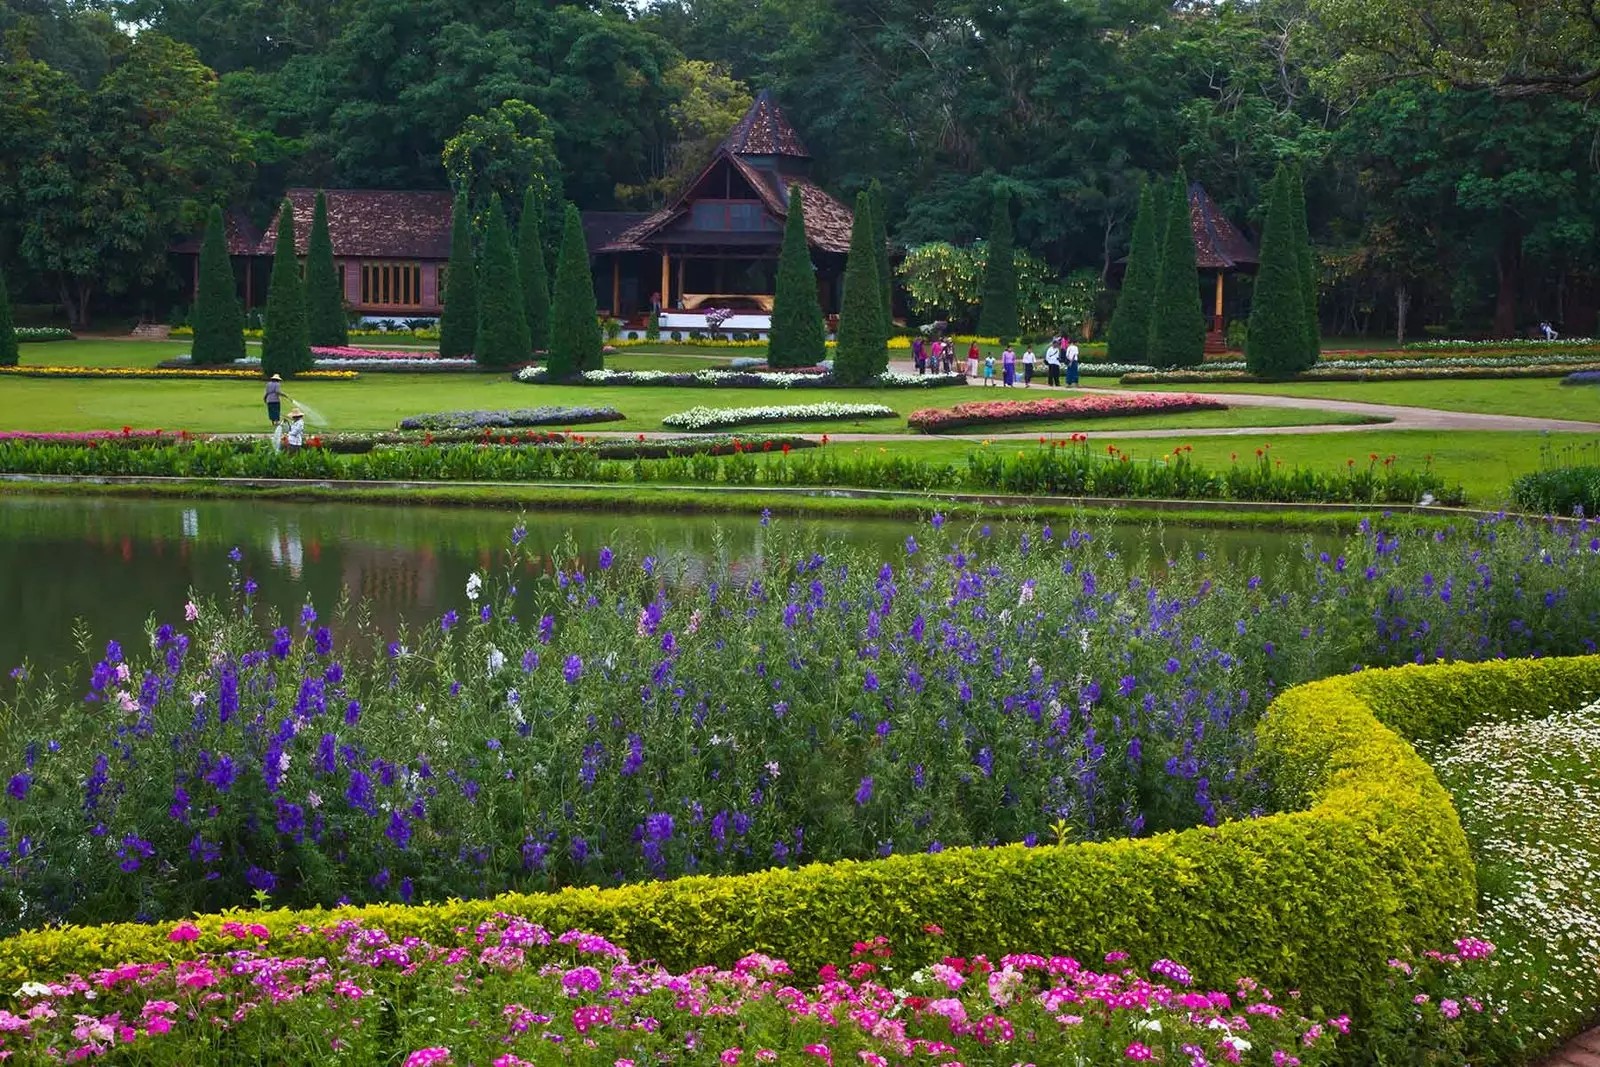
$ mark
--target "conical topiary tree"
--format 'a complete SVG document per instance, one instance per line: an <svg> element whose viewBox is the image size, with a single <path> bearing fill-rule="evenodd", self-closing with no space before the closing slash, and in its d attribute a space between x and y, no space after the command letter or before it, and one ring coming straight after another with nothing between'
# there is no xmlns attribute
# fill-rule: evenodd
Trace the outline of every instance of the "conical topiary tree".
<svg viewBox="0 0 1600 1067"><path fill-rule="evenodd" d="M1200 305L1194 236L1191 224L1186 177L1180 169L1171 187L1164 228L1165 235L1152 313L1148 363L1159 368L1194 366L1200 364L1204 357L1205 327Z"/></svg>
<svg viewBox="0 0 1600 1067"><path fill-rule="evenodd" d="M875 231L875 242L874 246L882 291L885 338L893 337L895 330L893 316L892 274L888 253L886 202L881 183L874 178L868 188Z"/></svg>
<svg viewBox="0 0 1600 1067"><path fill-rule="evenodd" d="M304 291L296 252L293 208L286 199L280 212L263 329L262 352L262 370L265 375L279 374L286 378L297 372L312 368L312 359L309 349Z"/></svg>
<svg viewBox="0 0 1600 1067"><path fill-rule="evenodd" d="M473 250L472 223L465 194L458 196L453 208L452 219L451 250L440 327L440 355L449 358L471 357L476 340L478 317L477 270Z"/></svg>
<svg viewBox="0 0 1600 1067"><path fill-rule="evenodd" d="M868 193L863 191L857 195L851 241L843 283L843 291L833 375L841 381L850 384L866 384L887 368L888 356L883 327L882 294L874 245L876 230Z"/></svg>
<svg viewBox="0 0 1600 1067"><path fill-rule="evenodd" d="M517 258L523 294L523 305L531 346L534 351L545 351L549 345L550 315L550 288L541 235L543 210L531 186L525 192L518 234Z"/></svg>
<svg viewBox="0 0 1600 1067"><path fill-rule="evenodd" d="M0 267L0 366L16 366L19 361L19 348L15 332L13 319L3 267Z"/></svg>
<svg viewBox="0 0 1600 1067"><path fill-rule="evenodd" d="M586 371L603 369L602 339L586 242L577 208L569 203L566 208L563 238L558 261L553 297L548 372L550 381L563 381Z"/></svg>
<svg viewBox="0 0 1600 1067"><path fill-rule="evenodd" d="M502 367L526 362L531 359L532 349L524 307L524 293L509 228L499 196L491 197L486 228L483 261L479 289L479 323L474 357L483 366Z"/></svg>
<svg viewBox="0 0 1600 1067"><path fill-rule="evenodd" d="M1318 312L1317 283L1310 243L1303 177L1296 167L1289 172L1289 207L1303 308L1303 319L1306 335L1306 349L1300 364L1300 369L1311 369L1320 358L1320 326Z"/></svg>
<svg viewBox="0 0 1600 1067"><path fill-rule="evenodd" d="M802 189L799 185L791 185L787 221L778 265L767 363L772 367L805 367L818 365L826 358L826 331L818 298L816 278L805 229Z"/></svg>
<svg viewBox="0 0 1600 1067"><path fill-rule="evenodd" d="M1017 284L1009 194L1004 188L995 191L987 245L987 260L978 328L980 335L996 337L1003 341L1014 339L1019 331Z"/></svg>
<svg viewBox="0 0 1600 1067"><path fill-rule="evenodd" d="M317 191L311 229L309 234L305 275L308 339L312 346L342 347L348 343L348 328L343 291L340 286L329 228L325 193Z"/></svg>
<svg viewBox="0 0 1600 1067"><path fill-rule="evenodd" d="M1107 358L1111 363L1144 364L1148 357L1151 315L1159 269L1161 217L1165 214L1165 202L1152 185L1146 184L1141 192L1130 241L1130 248L1122 285L1107 335Z"/></svg>
<svg viewBox="0 0 1600 1067"><path fill-rule="evenodd" d="M1245 351L1246 366L1251 373L1266 378L1287 378L1304 367L1305 350L1304 305L1292 213L1291 179L1285 168L1280 167L1270 187L1268 208L1263 227Z"/></svg>
<svg viewBox="0 0 1600 1067"><path fill-rule="evenodd" d="M198 289L192 317L193 339L190 360L197 365L216 365L229 363L245 357L244 328L245 320L226 243L224 216L220 206L213 205L209 213L198 262Z"/></svg>

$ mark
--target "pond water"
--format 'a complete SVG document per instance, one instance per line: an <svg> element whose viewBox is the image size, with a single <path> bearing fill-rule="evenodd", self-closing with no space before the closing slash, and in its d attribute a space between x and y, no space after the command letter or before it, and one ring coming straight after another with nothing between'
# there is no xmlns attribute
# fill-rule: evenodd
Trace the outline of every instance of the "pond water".
<svg viewBox="0 0 1600 1067"><path fill-rule="evenodd" d="M517 516L506 510L232 501L182 502L114 499L5 496L0 505L0 671L25 661L49 672L76 661L74 635L80 632L96 652L111 638L136 646L149 620L180 622L188 589L221 596L230 583L230 551L240 549L239 570L259 582L261 602L288 617L310 599L326 617L345 591L365 601L375 622L387 630L462 607L467 576L501 561ZM539 511L525 516L530 572L551 569L551 553L569 542L591 562L603 545L635 544L663 555L756 559L768 534L754 517ZM1239 556L1261 552L1264 567L1302 560L1305 544L1336 540L1291 533L1165 527L1163 539L1169 550L1204 541L1216 552ZM896 560L913 525L906 520L776 519ZM1156 532L1124 525L1112 529L1111 538L1122 551L1138 551Z"/></svg>

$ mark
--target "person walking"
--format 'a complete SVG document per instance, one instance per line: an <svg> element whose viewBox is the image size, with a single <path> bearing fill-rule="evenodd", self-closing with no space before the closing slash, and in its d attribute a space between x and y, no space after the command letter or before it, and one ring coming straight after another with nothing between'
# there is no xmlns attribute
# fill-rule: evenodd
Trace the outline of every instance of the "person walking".
<svg viewBox="0 0 1600 1067"><path fill-rule="evenodd" d="M1008 388L1013 387L1015 383L1016 368L1016 355L1012 346L1008 343L1002 351L1002 369L1004 386Z"/></svg>
<svg viewBox="0 0 1600 1067"><path fill-rule="evenodd" d="M915 338L912 343L912 351L913 359L916 371L919 375L925 374L926 367L923 343L922 338Z"/></svg>
<svg viewBox="0 0 1600 1067"><path fill-rule="evenodd" d="M954 368L954 344L952 340L946 339L942 342L943 362L943 369L944 373L949 374L953 372Z"/></svg>
<svg viewBox="0 0 1600 1067"><path fill-rule="evenodd" d="M1022 358L1024 388L1030 388L1035 369L1036 357L1031 345L1029 343L1025 348Z"/></svg>
<svg viewBox="0 0 1600 1067"><path fill-rule="evenodd" d="M995 369L995 363L994 356L992 354L985 356L983 368L983 380L986 387L994 385Z"/></svg>
<svg viewBox="0 0 1600 1067"><path fill-rule="evenodd" d="M1080 355L1078 346L1072 342L1070 338L1066 338L1066 348L1065 352L1067 369L1067 385L1070 387L1078 385L1079 379L1079 363Z"/></svg>
<svg viewBox="0 0 1600 1067"><path fill-rule="evenodd" d="M1046 365L1047 379L1047 384L1052 387L1060 386L1060 349L1055 339L1052 339L1047 347L1044 359Z"/></svg>
<svg viewBox="0 0 1600 1067"><path fill-rule="evenodd" d="M267 381L264 394L264 401L269 419L275 426L279 423L281 416L281 376L273 373Z"/></svg>
<svg viewBox="0 0 1600 1067"><path fill-rule="evenodd" d="M289 413L290 424L285 441L286 451L292 454L298 452L305 444L305 434L304 413L296 408Z"/></svg>
<svg viewBox="0 0 1600 1067"><path fill-rule="evenodd" d="M979 373L979 351L978 346L975 341L969 349L967 356L967 378L972 379L977 378Z"/></svg>

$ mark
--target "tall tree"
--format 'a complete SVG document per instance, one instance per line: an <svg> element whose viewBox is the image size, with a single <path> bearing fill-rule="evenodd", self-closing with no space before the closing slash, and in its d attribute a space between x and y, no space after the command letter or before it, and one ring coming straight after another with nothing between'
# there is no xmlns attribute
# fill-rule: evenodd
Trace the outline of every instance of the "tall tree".
<svg viewBox="0 0 1600 1067"><path fill-rule="evenodd" d="M311 369L312 363L308 339L304 292L296 250L293 209L289 201L285 200L280 211L264 323L262 345L262 370L264 375L279 374L286 378L297 372Z"/></svg>
<svg viewBox="0 0 1600 1067"><path fill-rule="evenodd" d="M19 361L19 348L15 332L13 318L3 266L0 266L0 366L16 366Z"/></svg>
<svg viewBox="0 0 1600 1067"><path fill-rule="evenodd" d="M1010 212L1010 198L1008 189L1001 187L994 191L987 246L988 255L978 329L980 334L1007 340L1015 338L1019 329L1018 318L1017 277L1015 265L1013 227Z"/></svg>
<svg viewBox="0 0 1600 1067"><path fill-rule="evenodd" d="M548 366L549 380L553 382L566 380L586 371L603 369L602 338L586 241L577 207L569 203L566 207L564 233L556 273Z"/></svg>
<svg viewBox="0 0 1600 1067"><path fill-rule="evenodd" d="M1302 318L1305 330L1305 350L1300 365L1301 370L1314 367L1320 357L1320 328L1318 308L1317 278L1310 245L1303 177L1297 166L1288 171L1289 211L1303 310Z"/></svg>
<svg viewBox="0 0 1600 1067"><path fill-rule="evenodd" d="M1123 282L1107 334L1107 357L1110 362L1136 365L1147 363L1152 308L1159 269L1161 216L1166 203L1152 184L1146 184L1140 195Z"/></svg>
<svg viewBox="0 0 1600 1067"><path fill-rule="evenodd" d="M805 226L802 188L794 183L790 188L788 215L779 259L772 316L772 329L768 351L768 364L773 367L805 367L818 365L826 358L826 331L818 298L816 274L811 257Z"/></svg>
<svg viewBox="0 0 1600 1067"><path fill-rule="evenodd" d="M526 190L534 190L541 204L561 203L561 169L555 153L550 121L537 107L512 98L480 115L470 116L444 146L440 160L453 187L466 193L472 209L484 209L492 195L514 203L516 197Z"/></svg>
<svg viewBox="0 0 1600 1067"><path fill-rule="evenodd" d="M1260 262L1253 291L1245 355L1249 372L1265 378L1284 378L1292 376L1305 366L1305 307L1292 211L1292 179L1286 168L1280 167L1270 189L1270 198L1260 245Z"/></svg>
<svg viewBox="0 0 1600 1067"><path fill-rule="evenodd" d="M452 213L451 250L440 327L440 355L449 358L464 358L473 355L478 323L478 302L477 269L473 249L472 221L466 194L462 193L456 199Z"/></svg>
<svg viewBox="0 0 1600 1067"><path fill-rule="evenodd" d="M1199 287L1194 237L1190 219L1187 178L1181 168L1172 183L1165 223L1165 237L1152 314L1149 362L1159 368L1193 366L1203 362L1205 329L1199 301Z"/></svg>
<svg viewBox="0 0 1600 1067"><path fill-rule="evenodd" d="M489 207L479 294L479 316L475 357L482 366L502 367L529 361L532 353L519 268L512 244L509 228L498 194L492 194Z"/></svg>
<svg viewBox="0 0 1600 1067"><path fill-rule="evenodd" d="M550 328L550 286L541 237L542 221L545 215L542 204L536 195L534 187L530 185L525 191L518 233L518 263L523 293L523 306L532 349L537 352L548 349Z"/></svg>
<svg viewBox="0 0 1600 1067"><path fill-rule="evenodd" d="M344 294L339 282L329 227L325 194L319 190L316 196L311 230L309 235L305 273L308 333L310 343L314 346L342 347L348 343L348 333Z"/></svg>
<svg viewBox="0 0 1600 1067"><path fill-rule="evenodd" d="M866 384L887 368L888 354L883 328L882 293L874 244L876 233L869 195L864 189L856 198L850 250L847 258L833 374L847 384Z"/></svg>
<svg viewBox="0 0 1600 1067"><path fill-rule="evenodd" d="M245 357L244 327L245 322L226 240L224 217L220 206L213 205L209 214L198 262L198 290L192 318L193 334L191 362L202 365L226 364Z"/></svg>
<svg viewBox="0 0 1600 1067"><path fill-rule="evenodd" d="M874 178L868 188L875 228L875 246L877 264L882 286L884 325L886 339L894 334L892 273L888 253L887 221L886 217L887 207L883 188L879 180Z"/></svg>

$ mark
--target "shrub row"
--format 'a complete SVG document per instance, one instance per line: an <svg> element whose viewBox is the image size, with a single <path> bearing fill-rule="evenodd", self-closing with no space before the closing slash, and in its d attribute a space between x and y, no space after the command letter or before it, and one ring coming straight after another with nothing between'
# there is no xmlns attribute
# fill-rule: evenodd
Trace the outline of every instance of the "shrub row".
<svg viewBox="0 0 1600 1067"><path fill-rule="evenodd" d="M625 416L614 408L566 407L559 406L517 409L454 411L436 412L407 417L400 421L399 430L475 430L538 426L573 425L624 420Z"/></svg>
<svg viewBox="0 0 1600 1067"><path fill-rule="evenodd" d="M690 372L600 370L587 372L575 379L560 384L579 385L790 389L794 388L863 387L838 381L826 370L744 371L708 369ZM908 375L892 371L885 371L864 387L925 389L967 384L963 374ZM518 373L517 380L527 384L551 384L545 367L528 367Z"/></svg>
<svg viewBox="0 0 1600 1067"><path fill-rule="evenodd" d="M1568 516L1578 512L1592 516L1600 513L1600 465L1584 464L1568 466L1549 467L1518 476L1512 483L1511 494L1518 507L1526 511Z"/></svg>
<svg viewBox="0 0 1600 1067"><path fill-rule="evenodd" d="M20 327L13 327L13 334L18 342L28 342L37 343L75 340L74 334L69 329L54 327Z"/></svg>
<svg viewBox="0 0 1600 1067"><path fill-rule="evenodd" d="M227 367L204 369L198 367L187 369L165 367L147 368L110 368L42 365L0 366L0 375L15 377L133 380L164 380L179 379L202 380L261 380L263 376L258 364L254 369L232 368ZM355 370L317 369L294 373L296 379L327 381L353 381L360 376Z"/></svg>
<svg viewBox="0 0 1600 1067"><path fill-rule="evenodd" d="M1400 948L1428 948L1460 933L1474 911L1473 861L1448 796L1405 739L1441 739L1484 717L1516 709L1578 706L1600 686L1600 656L1376 670L1301 686L1279 695L1257 729L1258 743L1292 813L1135 840L1063 846L964 849L721 877L696 876L606 889L586 888L417 907L390 905L292 912L229 913L196 919L197 940L169 942L172 924L54 928L24 933L0 943L0 979L10 982L90 970L131 960L164 960L227 947L224 922L259 922L277 952L319 954L320 928L348 919L444 944L498 913L518 915L551 929L579 928L606 936L634 955L675 967L727 964L754 950L780 956L802 971L844 957L867 930L888 938L897 948L897 963L912 969L948 953L1061 952L1089 958L1114 950L1186 960L1203 983L1250 973L1277 987L1302 989L1304 1003L1363 1011L1387 994L1384 962Z"/></svg>
<svg viewBox="0 0 1600 1067"><path fill-rule="evenodd" d="M395 446L357 455L340 455L316 446L291 454L267 448L199 442L187 447L99 449L25 442L0 444L0 472L41 475L291 479L377 481L561 481L695 485L777 485L1118 498L1411 504L1430 496L1442 506L1465 503L1464 490L1448 484L1429 468L1411 469L1388 463L1330 471L1278 467L1265 458L1216 470L1197 465L1182 451L1170 458L1140 462L1092 454L1086 446L1007 450L973 450L963 464L890 454L844 453L835 447L764 463L743 447L666 459L653 464L613 462L588 449Z"/></svg>

